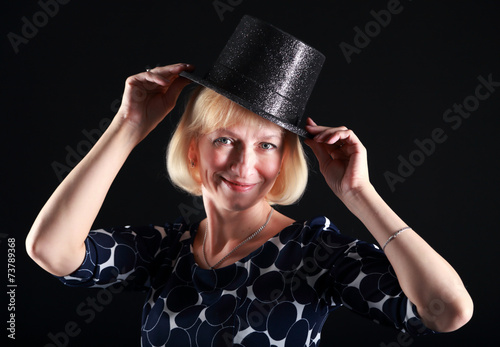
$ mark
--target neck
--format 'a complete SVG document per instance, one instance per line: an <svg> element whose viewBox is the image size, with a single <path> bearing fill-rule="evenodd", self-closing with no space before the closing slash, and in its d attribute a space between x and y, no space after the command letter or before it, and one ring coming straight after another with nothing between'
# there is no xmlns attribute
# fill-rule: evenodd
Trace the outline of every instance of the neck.
<svg viewBox="0 0 500 347"><path fill-rule="evenodd" d="M209 202L204 202L207 219L203 222L208 224L208 233L206 241L206 245L210 248L212 252L217 253L223 252L236 246L262 226L266 222L272 207L266 202L262 202L242 211L232 211L220 208ZM204 229L206 224L202 224Z"/></svg>

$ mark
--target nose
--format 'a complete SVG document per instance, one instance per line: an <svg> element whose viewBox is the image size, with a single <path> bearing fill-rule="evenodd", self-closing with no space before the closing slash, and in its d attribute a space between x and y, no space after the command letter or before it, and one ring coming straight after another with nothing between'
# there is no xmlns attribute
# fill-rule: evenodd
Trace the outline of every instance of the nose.
<svg viewBox="0 0 500 347"><path fill-rule="evenodd" d="M236 173L240 177L244 178L249 177L254 173L257 161L257 157L255 153L252 148L246 146L242 146L239 148L235 148L233 155L231 166L231 170Z"/></svg>

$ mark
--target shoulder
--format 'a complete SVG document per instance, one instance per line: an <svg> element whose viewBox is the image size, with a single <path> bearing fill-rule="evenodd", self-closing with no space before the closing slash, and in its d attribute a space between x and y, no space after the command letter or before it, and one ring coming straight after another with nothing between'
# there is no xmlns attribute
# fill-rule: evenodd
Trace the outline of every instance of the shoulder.
<svg viewBox="0 0 500 347"><path fill-rule="evenodd" d="M130 225L110 227L90 231L89 236L92 237L98 236L103 242L119 239L135 240L140 239L148 240L153 243L160 243L163 239L175 237L176 235L181 234L189 227L180 220L172 223L167 222L162 225L157 224L139 225Z"/></svg>
<svg viewBox="0 0 500 347"><path fill-rule="evenodd" d="M306 220L298 220L281 231L279 235L281 243L285 243L291 240L298 241L305 244L313 242L324 235L332 235L333 238L341 235L339 229L325 216L316 216Z"/></svg>
<svg viewBox="0 0 500 347"><path fill-rule="evenodd" d="M308 247L313 251L317 252L319 248L328 250L329 252L342 253L359 253L363 254L375 252L383 252L375 245L358 239L347 234L343 234L335 224L331 222L329 218L325 216L316 216L306 220L297 221L288 227L282 230L279 235L279 240L282 244L286 244L292 242L300 244L303 250Z"/></svg>
<svg viewBox="0 0 500 347"><path fill-rule="evenodd" d="M182 239L189 238L190 225L186 224L181 217L172 223L168 222L162 225L154 224L134 226L130 225L93 230L89 233L88 238L91 242L97 251L105 251L109 252L113 248L126 250L134 248L140 257L144 252L145 259L153 256L163 249L166 249L180 243ZM147 258L145 254L150 254Z"/></svg>

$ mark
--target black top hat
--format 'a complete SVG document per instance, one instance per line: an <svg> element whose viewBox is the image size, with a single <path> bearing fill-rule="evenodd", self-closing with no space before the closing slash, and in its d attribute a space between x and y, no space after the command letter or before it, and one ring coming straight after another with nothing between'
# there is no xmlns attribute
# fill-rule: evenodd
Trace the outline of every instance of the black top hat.
<svg viewBox="0 0 500 347"><path fill-rule="evenodd" d="M300 126L305 107L325 59L323 54L294 37L271 25L258 19L245 15L240 22L210 71L202 78L191 73L183 71L180 75L211 89L259 115L300 136L309 137L307 131Z"/></svg>

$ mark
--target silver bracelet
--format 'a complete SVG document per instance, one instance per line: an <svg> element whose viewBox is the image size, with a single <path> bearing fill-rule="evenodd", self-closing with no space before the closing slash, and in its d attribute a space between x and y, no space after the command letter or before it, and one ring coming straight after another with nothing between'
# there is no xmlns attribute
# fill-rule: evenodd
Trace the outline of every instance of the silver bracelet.
<svg viewBox="0 0 500 347"><path fill-rule="evenodd" d="M384 251L386 246L395 238L401 233L405 230L410 229L412 228L410 227L404 227L396 232L388 238L388 239L383 246L382 249Z"/></svg>

